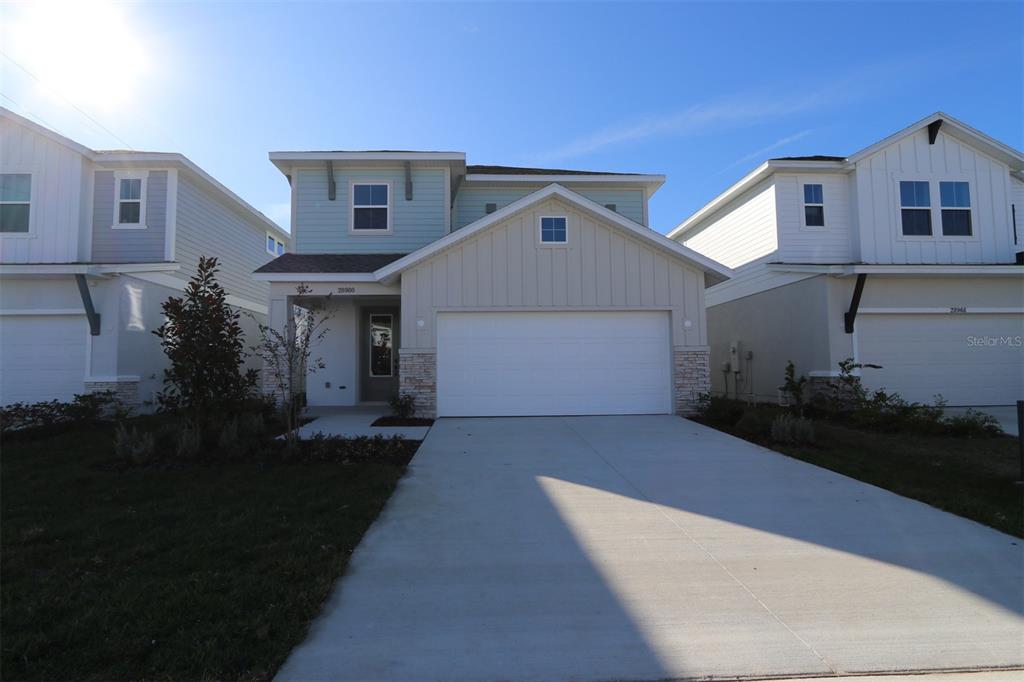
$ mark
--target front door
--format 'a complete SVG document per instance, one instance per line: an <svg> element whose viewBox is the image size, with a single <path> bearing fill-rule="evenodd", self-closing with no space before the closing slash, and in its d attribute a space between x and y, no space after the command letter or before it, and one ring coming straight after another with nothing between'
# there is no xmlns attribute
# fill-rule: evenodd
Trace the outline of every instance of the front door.
<svg viewBox="0 0 1024 682"><path fill-rule="evenodd" d="M399 308L362 308L360 353L361 357L361 400L368 402L386 401L398 393L398 371L397 350L399 346Z"/></svg>

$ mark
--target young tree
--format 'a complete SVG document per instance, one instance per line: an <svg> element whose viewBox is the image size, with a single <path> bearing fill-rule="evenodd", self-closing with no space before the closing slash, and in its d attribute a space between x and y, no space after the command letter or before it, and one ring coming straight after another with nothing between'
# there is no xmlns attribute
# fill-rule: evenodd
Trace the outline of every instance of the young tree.
<svg viewBox="0 0 1024 682"><path fill-rule="evenodd" d="M292 440L296 439L300 404L295 387L307 373L312 373L327 366L321 357L311 358L313 347L323 340L329 330L326 325L330 318L330 293L323 297L309 297L312 290L306 285L300 283L296 288L296 296L309 298L303 307L297 307L292 323L283 330L259 323L259 343L252 347L253 354L263 360L264 371L268 373L278 402L283 412L287 430L286 437Z"/></svg>
<svg viewBox="0 0 1024 682"><path fill-rule="evenodd" d="M190 280L182 298L171 297L161 305L167 321L152 333L158 336L170 363L164 374L164 391L158 395L158 401L163 409L182 409L203 417L219 414L231 409L253 393L257 375L256 370L242 371L247 354L244 349L244 334L238 322L240 315L227 304L225 291L216 279L218 260L201 256L196 274Z"/></svg>

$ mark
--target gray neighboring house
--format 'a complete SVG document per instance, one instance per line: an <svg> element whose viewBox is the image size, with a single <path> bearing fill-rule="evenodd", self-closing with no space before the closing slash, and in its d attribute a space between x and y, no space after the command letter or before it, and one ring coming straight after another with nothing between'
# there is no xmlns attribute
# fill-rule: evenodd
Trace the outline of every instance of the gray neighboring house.
<svg viewBox="0 0 1024 682"><path fill-rule="evenodd" d="M305 393L310 406L383 402L400 391L415 395L420 415L441 416L688 413L708 387L708 352L703 289L728 278L730 270L648 228L648 200L664 182L664 176L496 166L468 165L462 152L331 151L270 153L270 159L290 181L294 251L256 270L255 279L271 284L269 323L284 330L294 323L294 310L331 293L329 333L315 352L327 365L305 378ZM312 288L307 297L295 296L299 282Z"/></svg>
<svg viewBox="0 0 1024 682"><path fill-rule="evenodd" d="M129 405L146 408L161 387L165 358L153 331L163 322L161 303L171 296L180 296L201 255L218 257L221 267L219 279L229 294L230 304L265 321L269 284L252 280L251 271L290 249L291 236L181 154L93 150L0 107L0 404L71 398L74 394L109 389L117 391ZM252 332L256 324L244 316L244 326Z"/></svg>
<svg viewBox="0 0 1024 682"><path fill-rule="evenodd" d="M794 361L797 372L820 384L836 374L839 361L849 358L883 367L862 370L866 387L898 392L908 400L929 403L939 394L952 406L1004 406L1024 397L1024 165L1024 154L939 111L850 156L818 156L769 159L668 233L675 240L736 270L733 278L707 291L713 391L775 401L787 361Z"/></svg>

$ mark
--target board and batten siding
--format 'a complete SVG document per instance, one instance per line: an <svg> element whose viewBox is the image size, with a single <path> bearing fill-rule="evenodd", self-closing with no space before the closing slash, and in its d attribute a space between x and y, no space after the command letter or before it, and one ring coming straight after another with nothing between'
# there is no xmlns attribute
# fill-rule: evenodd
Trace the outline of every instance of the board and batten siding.
<svg viewBox="0 0 1024 682"><path fill-rule="evenodd" d="M778 261L801 263L846 263L855 261L851 245L853 241L850 214L849 178L844 174L787 174L777 173L775 177L777 214L779 235ZM822 188L825 222L825 227L805 227L804 222L804 184L821 184Z"/></svg>
<svg viewBox="0 0 1024 682"><path fill-rule="evenodd" d="M927 130L922 129L857 162L856 167L856 195L860 232L861 261L869 263L888 264L935 264L1012 263L1014 259L1012 227L1010 217L1010 177L1007 165L939 130L935 144L929 144ZM973 237L943 237L938 219L939 197L935 181L969 181L972 207ZM933 233L932 237L906 237L902 235L898 184L900 180L932 181Z"/></svg>
<svg viewBox="0 0 1024 682"><path fill-rule="evenodd" d="M696 347L707 345L703 299L704 273L676 258L629 235L620 227L605 223L564 202L553 199L524 210L402 273L402 344L405 349L435 349L437 313L457 311L660 310L671 311L672 342L675 347ZM568 243L565 247L539 244L538 218L546 214L567 216Z"/></svg>
<svg viewBox="0 0 1024 682"><path fill-rule="evenodd" d="M729 267L734 268L774 252L778 246L775 187L773 178L768 178L732 201L704 221L704 227L699 232L682 240L684 245Z"/></svg>
<svg viewBox="0 0 1024 682"><path fill-rule="evenodd" d="M336 198L329 200L326 167L297 169L293 175L295 253L410 253L446 235L447 168L412 168L413 199L405 199L405 172L403 167L387 168L335 168ZM390 233L370 232L353 233L349 230L351 183L360 181L390 183L390 201L392 228Z"/></svg>
<svg viewBox="0 0 1024 682"><path fill-rule="evenodd" d="M114 263L158 262L164 260L166 229L168 170L156 171L143 171L139 174L146 178L146 191L145 212L141 219L146 228L134 229L114 229L116 210L116 198L115 175L113 171L96 171L94 186L92 240L92 258L93 262Z"/></svg>
<svg viewBox="0 0 1024 682"><path fill-rule="evenodd" d="M453 229L459 229L487 215L486 208L487 203L495 203L498 210L544 187L543 183L529 186L503 187L461 187L457 193L453 209ZM645 224L644 209L644 191L637 189L597 188L582 186L575 186L570 183L563 183L566 187L600 205L615 204L616 212L640 224Z"/></svg>
<svg viewBox="0 0 1024 682"><path fill-rule="evenodd" d="M173 276L186 280L195 274L200 256L217 257L220 265L218 280L228 293L262 305L267 305L269 283L253 280L252 272L275 257L266 252L266 227L254 218L243 217L238 210L230 208L183 173L179 173L176 229L175 260L181 267Z"/></svg>
<svg viewBox="0 0 1024 682"><path fill-rule="evenodd" d="M12 264L25 263L66 263L88 259L88 240L80 211L84 189L87 185L86 160L80 153L8 119L1 119L0 124L0 173L31 173L30 230L28 234L0 234L0 262Z"/></svg>

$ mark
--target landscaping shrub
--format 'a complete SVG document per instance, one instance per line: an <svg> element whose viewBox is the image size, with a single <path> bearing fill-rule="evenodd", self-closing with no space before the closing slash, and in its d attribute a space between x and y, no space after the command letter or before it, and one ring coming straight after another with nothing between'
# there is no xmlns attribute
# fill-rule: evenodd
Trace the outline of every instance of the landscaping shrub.
<svg viewBox="0 0 1024 682"><path fill-rule="evenodd" d="M717 426L732 427L738 422L748 408L746 403L733 399L703 394L700 398L697 410L697 415L701 421Z"/></svg>
<svg viewBox="0 0 1024 682"><path fill-rule="evenodd" d="M965 414L946 417L944 421L949 434L955 437L972 438L986 438L1001 435L1003 432L998 420L991 415L968 409Z"/></svg>
<svg viewBox="0 0 1024 682"><path fill-rule="evenodd" d="M406 393L400 393L392 397L389 402L393 416L402 419L408 419L413 417L416 411L415 402L415 398L412 394Z"/></svg>
<svg viewBox="0 0 1024 682"><path fill-rule="evenodd" d="M126 416L127 411L124 405L112 390L86 394L77 394L69 403L55 400L32 403L16 403L0 408L0 434L9 435L15 432L63 425L84 424L93 423L109 419L118 419Z"/></svg>
<svg viewBox="0 0 1024 682"><path fill-rule="evenodd" d="M190 421L184 421L178 431L175 446L175 457L179 460L188 460L196 458L203 449L203 434L202 429L197 423Z"/></svg>
<svg viewBox="0 0 1024 682"><path fill-rule="evenodd" d="M765 408L751 407L744 412L733 428L736 434L744 438L760 441L767 440L771 435L773 419L773 412Z"/></svg>
<svg viewBox="0 0 1024 682"><path fill-rule="evenodd" d="M143 465L152 461L156 453L156 446L155 435L151 432L141 431L135 426L130 428L122 421L116 427L114 437L114 445L115 455L124 462L136 465Z"/></svg>
<svg viewBox="0 0 1024 682"><path fill-rule="evenodd" d="M770 427L770 433L772 441L777 443L801 445L806 444L815 444L815 434L813 421L807 418L785 414L779 414L772 421Z"/></svg>
<svg viewBox="0 0 1024 682"><path fill-rule="evenodd" d="M803 416L805 405L804 391L807 378L801 375L799 378L796 377L795 366L792 361L788 361L785 369L784 378L784 383L780 388L792 401L792 406L799 416Z"/></svg>

